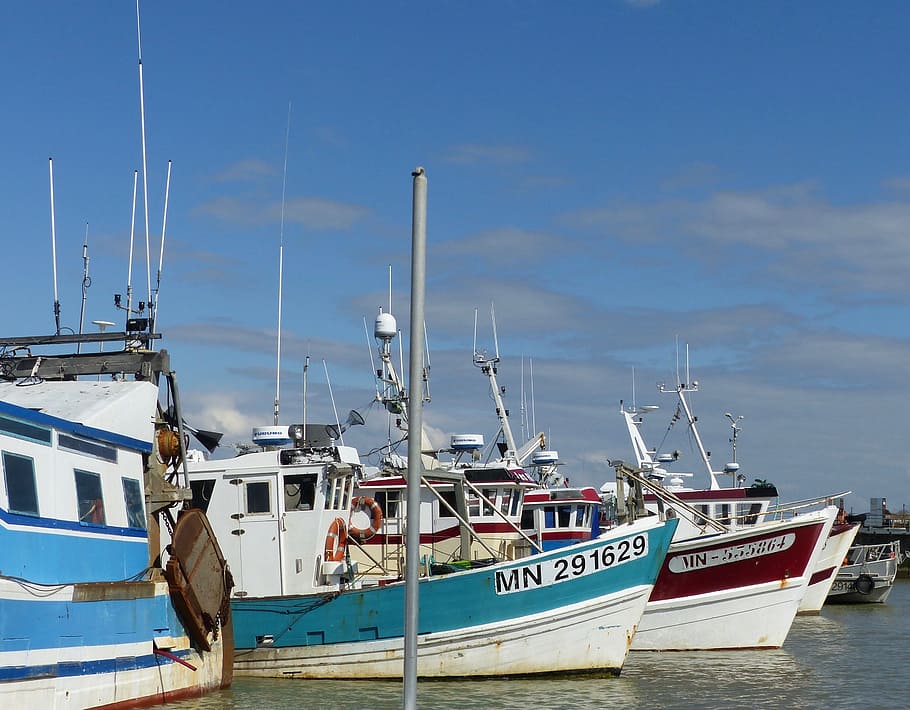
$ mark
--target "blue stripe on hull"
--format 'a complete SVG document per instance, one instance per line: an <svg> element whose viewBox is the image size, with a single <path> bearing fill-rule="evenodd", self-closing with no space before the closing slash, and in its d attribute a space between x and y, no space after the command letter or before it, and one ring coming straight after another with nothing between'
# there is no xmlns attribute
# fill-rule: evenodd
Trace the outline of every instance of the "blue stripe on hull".
<svg viewBox="0 0 910 710"><path fill-rule="evenodd" d="M28 601L17 599L0 598L0 652L30 650L81 648L91 646L151 642L155 636L186 636L172 606L169 593L152 597L121 600L104 600L83 602L61 601ZM62 649L58 657L64 661L67 655Z"/></svg>
<svg viewBox="0 0 910 710"><path fill-rule="evenodd" d="M649 553L640 558L562 583L540 586L508 594L496 594L495 570L519 569L555 558L570 555L589 555L622 538L617 535L522 559L507 565L421 580L419 591L419 634L425 634L495 623L544 612L612 594L639 585L653 585L676 525L676 521L638 533L648 536ZM274 647L289 647L398 638L404 636L404 583L342 593L291 597L232 600L236 649L256 648L258 637L271 636Z"/></svg>
<svg viewBox="0 0 910 710"><path fill-rule="evenodd" d="M131 657L104 658L78 662L59 662L55 664L27 666L0 667L0 683L56 678L77 677L120 673L154 667L163 667L177 662L164 656L150 653L139 656ZM169 652L185 661L195 653L191 648ZM151 647L151 638L148 645Z"/></svg>
<svg viewBox="0 0 910 710"><path fill-rule="evenodd" d="M38 584L65 584L75 582L98 582L128 579L142 572L148 566L148 544L146 531L107 526L81 526L77 523L0 512L0 547L3 551L2 575L22 578ZM12 523L34 527L13 529L5 526ZM67 534L66 530L83 530L81 535ZM48 528L60 530L59 534L48 533Z"/></svg>

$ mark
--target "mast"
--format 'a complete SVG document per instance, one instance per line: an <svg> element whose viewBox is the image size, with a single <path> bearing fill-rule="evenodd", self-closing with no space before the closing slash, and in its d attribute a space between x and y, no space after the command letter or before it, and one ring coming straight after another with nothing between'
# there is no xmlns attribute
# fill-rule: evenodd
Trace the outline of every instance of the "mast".
<svg viewBox="0 0 910 710"><path fill-rule="evenodd" d="M277 339L276 390L274 404L274 424L279 425L280 393L281 331L282 309L283 265L283 245L285 218L285 205L287 174L289 135L291 112L291 104L289 100L284 160L281 207L279 258L278 284L277 333Z"/></svg>
<svg viewBox="0 0 910 710"><path fill-rule="evenodd" d="M697 381L690 384L681 383L677 386L676 391L678 398L686 417L689 428L694 438L702 460L708 472L710 480L710 489L713 490L720 488L714 472L711 466L710 459L699 434L695 417L692 413L685 395L686 391L695 392L699 391ZM668 391L662 384L659 389L662 393Z"/></svg>
<svg viewBox="0 0 910 710"><path fill-rule="evenodd" d="M476 345L476 311L475 315L475 348L472 362L489 378L492 397L494 401L497 416L500 421L500 425L507 449L506 456L516 457L517 448L502 397L502 389L498 384L496 377L499 361L498 338L496 333L495 316L491 305L491 316L493 320L493 326L495 349L495 356L487 357L486 352L478 351Z"/></svg>
<svg viewBox="0 0 910 710"><path fill-rule="evenodd" d="M407 487L406 569L403 707L407 710L417 710L417 647L419 562L421 447L422 415L423 403L421 397L411 397L408 401L409 432L418 432L417 450L413 451L415 440L409 436ZM424 305L426 273L426 225L427 179L423 168L418 166L412 174L413 180L411 292L410 326L411 342L409 365L409 379L412 383L420 378L423 365L424 325Z"/></svg>

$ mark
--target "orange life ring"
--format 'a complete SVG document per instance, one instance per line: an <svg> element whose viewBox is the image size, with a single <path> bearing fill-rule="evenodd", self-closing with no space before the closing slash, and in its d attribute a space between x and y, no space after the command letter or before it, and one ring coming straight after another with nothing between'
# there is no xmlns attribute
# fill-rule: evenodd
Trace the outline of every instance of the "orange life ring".
<svg viewBox="0 0 910 710"><path fill-rule="evenodd" d="M345 521L340 517L334 519L330 525L326 536L324 550L324 561L340 561L344 560L348 533Z"/></svg>
<svg viewBox="0 0 910 710"><path fill-rule="evenodd" d="M350 528L350 535L360 542L366 541L374 536L379 530L382 524L383 515L381 507L373 498L366 496L359 496L352 499L351 511L351 515L358 511L369 512L370 520L370 524L369 528L359 528L352 526Z"/></svg>

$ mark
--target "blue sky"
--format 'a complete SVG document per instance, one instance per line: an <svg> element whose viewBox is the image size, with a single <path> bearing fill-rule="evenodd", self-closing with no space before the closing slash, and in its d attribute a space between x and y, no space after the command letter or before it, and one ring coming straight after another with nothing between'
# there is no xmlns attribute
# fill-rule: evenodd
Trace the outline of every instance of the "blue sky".
<svg viewBox="0 0 910 710"><path fill-rule="evenodd" d="M689 440L663 436L675 403L654 385L675 380L677 342L702 390L692 400L717 466L729 459L727 410L744 417L736 454L748 479L771 479L788 499L852 490L847 506L863 512L870 497L886 497L892 510L910 503L906 457L910 348L910 186L906 36L910 8L899 2L602 2L155 3L142 7L152 270L156 270L167 160L173 160L159 319L194 426L225 431L227 443L248 440L250 426L272 423L282 178L289 101L291 112L285 209L281 419L302 419L302 366L309 352L308 418L331 420L326 368L338 410L368 410L367 425L345 437L366 451L381 442L386 423L377 408L366 409L374 392L364 326L387 301L388 267L393 269L395 314L407 329L412 169L421 164L428 174L428 326L434 396L423 417L441 447L452 433L496 434L486 380L471 364L475 308L488 348L490 303L495 305L507 406L519 413L522 364L533 358L534 416L576 483L600 484L609 476L606 459L632 457L618 402L631 400L634 367L637 402L662 404L645 431L651 443L682 450L690 469L701 472ZM119 321L111 295L125 292L133 170L141 168L135 6L112 1L13 3L0 8L0 73L3 89L0 217L6 248L0 271L8 296L1 329L10 335L54 330L47 157L54 157L59 292L64 326L78 328L85 223L91 260L86 319ZM139 209L133 283L137 294L146 291L145 236Z"/></svg>

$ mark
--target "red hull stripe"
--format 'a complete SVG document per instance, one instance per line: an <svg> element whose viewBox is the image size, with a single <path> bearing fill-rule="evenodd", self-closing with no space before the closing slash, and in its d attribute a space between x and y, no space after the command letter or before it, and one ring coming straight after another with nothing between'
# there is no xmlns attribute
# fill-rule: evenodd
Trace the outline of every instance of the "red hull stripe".
<svg viewBox="0 0 910 710"><path fill-rule="evenodd" d="M831 567L814 573L813 574L810 579L809 585L813 585L819 582L829 579L836 571L837 567Z"/></svg>
<svg viewBox="0 0 910 710"><path fill-rule="evenodd" d="M750 534L719 540L717 535L706 538L702 544L693 546L688 541L683 549L675 553L673 544L663 564L650 599L656 601L686 597L804 576L811 556L823 526L822 522L777 530L771 531L754 531Z"/></svg>

